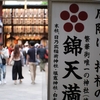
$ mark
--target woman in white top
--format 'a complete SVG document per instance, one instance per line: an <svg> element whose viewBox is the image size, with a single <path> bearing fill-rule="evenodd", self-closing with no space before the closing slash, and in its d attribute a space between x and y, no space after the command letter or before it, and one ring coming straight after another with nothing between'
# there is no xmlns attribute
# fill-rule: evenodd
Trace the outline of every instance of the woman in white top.
<svg viewBox="0 0 100 100"><path fill-rule="evenodd" d="M20 53L19 46L20 45L15 45L14 50L11 54L11 59L10 57L9 64L13 59L14 61L14 65L12 67L12 80L16 81L14 83L16 86L17 82L17 73L18 75L19 83L22 83L22 80L20 80L24 78L22 74L22 61L21 60L23 59L23 55L21 51Z"/></svg>

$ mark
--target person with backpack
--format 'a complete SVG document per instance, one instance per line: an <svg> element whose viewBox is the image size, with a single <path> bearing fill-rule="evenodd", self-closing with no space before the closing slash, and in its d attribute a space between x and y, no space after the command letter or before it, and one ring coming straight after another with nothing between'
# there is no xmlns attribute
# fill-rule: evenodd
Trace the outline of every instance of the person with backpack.
<svg viewBox="0 0 100 100"><path fill-rule="evenodd" d="M49 52L48 47L46 48L45 57L45 69L47 82L48 84L48 64Z"/></svg>
<svg viewBox="0 0 100 100"><path fill-rule="evenodd" d="M40 61L40 72L45 71L45 65L46 61L45 56L46 48L42 45L44 44L40 44L40 48L37 49L37 54Z"/></svg>
<svg viewBox="0 0 100 100"><path fill-rule="evenodd" d="M27 53L29 49L29 46L28 41L26 41L23 48L22 53L23 51L24 61L24 65L26 65L26 58L27 60L26 56L27 58Z"/></svg>
<svg viewBox="0 0 100 100"><path fill-rule="evenodd" d="M6 62L9 57L9 52L7 48L6 50L3 46L3 43L0 43L0 84L6 83Z"/></svg>

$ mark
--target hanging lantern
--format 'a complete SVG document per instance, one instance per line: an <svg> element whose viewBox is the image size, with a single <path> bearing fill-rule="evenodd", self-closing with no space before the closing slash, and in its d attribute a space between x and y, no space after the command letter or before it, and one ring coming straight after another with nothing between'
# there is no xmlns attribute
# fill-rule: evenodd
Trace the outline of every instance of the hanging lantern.
<svg viewBox="0 0 100 100"><path fill-rule="evenodd" d="M7 33L6 38L10 38L10 34L8 34Z"/></svg>
<svg viewBox="0 0 100 100"><path fill-rule="evenodd" d="M15 39L18 40L20 38L17 36L15 36Z"/></svg>
<svg viewBox="0 0 100 100"><path fill-rule="evenodd" d="M14 44L17 44L18 42L18 40L14 40Z"/></svg>

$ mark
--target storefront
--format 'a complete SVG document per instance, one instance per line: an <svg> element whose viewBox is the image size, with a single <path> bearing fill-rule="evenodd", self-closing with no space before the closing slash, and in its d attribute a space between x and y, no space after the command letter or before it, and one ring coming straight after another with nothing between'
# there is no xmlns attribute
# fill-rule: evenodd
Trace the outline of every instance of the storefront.
<svg viewBox="0 0 100 100"><path fill-rule="evenodd" d="M2 18L3 24L4 28L3 26L4 42L6 46L9 46L11 44L15 45L16 44L23 44L27 41L33 40L37 42L37 43L41 43L45 46L48 44L46 43L48 39L48 14L47 6L43 5L27 5L27 9L24 8L24 5L2 5ZM43 40L43 38L47 38L46 40Z"/></svg>

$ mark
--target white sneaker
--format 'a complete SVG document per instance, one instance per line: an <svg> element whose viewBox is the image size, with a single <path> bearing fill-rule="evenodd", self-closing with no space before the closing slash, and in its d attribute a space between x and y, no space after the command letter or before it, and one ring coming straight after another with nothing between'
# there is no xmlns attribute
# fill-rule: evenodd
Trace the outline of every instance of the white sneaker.
<svg viewBox="0 0 100 100"><path fill-rule="evenodd" d="M3 83L6 84L6 80L3 80Z"/></svg>
<svg viewBox="0 0 100 100"><path fill-rule="evenodd" d="M0 80L0 84L3 84L2 80L1 82Z"/></svg>
<svg viewBox="0 0 100 100"><path fill-rule="evenodd" d="M1 80L0 83L1 84L2 84Z"/></svg>
<svg viewBox="0 0 100 100"><path fill-rule="evenodd" d="M30 74L30 71L27 72Z"/></svg>

